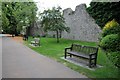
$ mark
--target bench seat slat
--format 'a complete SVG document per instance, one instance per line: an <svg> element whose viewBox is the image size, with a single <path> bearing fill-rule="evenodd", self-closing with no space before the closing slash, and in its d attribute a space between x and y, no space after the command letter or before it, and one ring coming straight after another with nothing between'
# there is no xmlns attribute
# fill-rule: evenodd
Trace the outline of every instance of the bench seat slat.
<svg viewBox="0 0 120 80"><path fill-rule="evenodd" d="M69 51L66 52L69 54L73 54L71 55L78 56L84 58L89 59L89 55L84 54L79 52Z"/></svg>

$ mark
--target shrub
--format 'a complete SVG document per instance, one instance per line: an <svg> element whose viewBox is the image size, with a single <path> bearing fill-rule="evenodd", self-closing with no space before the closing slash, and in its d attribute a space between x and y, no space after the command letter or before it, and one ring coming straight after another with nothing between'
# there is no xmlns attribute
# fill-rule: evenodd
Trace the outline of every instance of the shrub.
<svg viewBox="0 0 120 80"><path fill-rule="evenodd" d="M101 48L105 51L106 51L108 57L113 63L113 64L119 68L120 68L120 26L113 18L113 20L109 22L105 25L103 29L102 38L99 45L100 45Z"/></svg>
<svg viewBox="0 0 120 80"><path fill-rule="evenodd" d="M118 34L120 31L120 26L113 18L113 20L109 22L104 26L103 30L102 37L105 37L107 35L114 34Z"/></svg>
<svg viewBox="0 0 120 80"><path fill-rule="evenodd" d="M109 52L113 52L120 51L120 38L118 34L110 34L112 35L108 35L103 38L100 43L100 47L104 50Z"/></svg>
<svg viewBox="0 0 120 80"><path fill-rule="evenodd" d="M120 51L116 52L113 52L107 53L108 58L113 62L113 64L119 68L120 68Z"/></svg>

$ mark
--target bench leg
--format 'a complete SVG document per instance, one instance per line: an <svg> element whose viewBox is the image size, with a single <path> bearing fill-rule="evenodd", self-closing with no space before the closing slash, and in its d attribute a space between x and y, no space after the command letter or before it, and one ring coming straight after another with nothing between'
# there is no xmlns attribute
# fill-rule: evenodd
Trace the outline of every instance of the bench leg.
<svg viewBox="0 0 120 80"><path fill-rule="evenodd" d="M64 56L66 60L67 54L65 51L65 56Z"/></svg>
<svg viewBox="0 0 120 80"><path fill-rule="evenodd" d="M71 57L72 57L71 53L70 56Z"/></svg>
<svg viewBox="0 0 120 80"><path fill-rule="evenodd" d="M92 62L90 58L89 62L89 66L91 69L92 65L91 67L91 62Z"/></svg>
<svg viewBox="0 0 120 80"><path fill-rule="evenodd" d="M97 63L97 58L95 58L95 67Z"/></svg>
<svg viewBox="0 0 120 80"><path fill-rule="evenodd" d="M92 65L92 56L90 54L89 58L90 56L89 61L89 66L91 69Z"/></svg>
<svg viewBox="0 0 120 80"><path fill-rule="evenodd" d="M36 42L34 45L36 46Z"/></svg>
<svg viewBox="0 0 120 80"><path fill-rule="evenodd" d="M94 62L94 66L96 66L97 58L95 58Z"/></svg>
<svg viewBox="0 0 120 80"><path fill-rule="evenodd" d="M96 63L97 59L90 59L89 62L89 67L91 68L92 67L96 67Z"/></svg>

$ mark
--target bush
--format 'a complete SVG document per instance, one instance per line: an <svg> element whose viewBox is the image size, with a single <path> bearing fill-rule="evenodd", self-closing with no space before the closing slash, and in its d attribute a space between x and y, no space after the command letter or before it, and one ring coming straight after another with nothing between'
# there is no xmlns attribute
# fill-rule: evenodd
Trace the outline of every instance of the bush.
<svg viewBox="0 0 120 80"><path fill-rule="evenodd" d="M116 34L120 33L120 26L113 18L113 20L109 22L104 26L103 30L102 37L106 37L104 36L112 34Z"/></svg>
<svg viewBox="0 0 120 80"><path fill-rule="evenodd" d="M100 47L104 50L109 52L113 52L120 51L120 38L118 34L110 34L112 35L108 35L103 38L100 43Z"/></svg>
<svg viewBox="0 0 120 80"><path fill-rule="evenodd" d="M116 52L113 52L107 53L108 58L113 62L113 64L119 68L120 68L120 51Z"/></svg>
<svg viewBox="0 0 120 80"><path fill-rule="evenodd" d="M108 58L112 61L114 65L120 68L120 26L113 18L113 20L109 22L105 25L103 29L102 38L99 45L100 45L101 48L105 51L106 51Z"/></svg>

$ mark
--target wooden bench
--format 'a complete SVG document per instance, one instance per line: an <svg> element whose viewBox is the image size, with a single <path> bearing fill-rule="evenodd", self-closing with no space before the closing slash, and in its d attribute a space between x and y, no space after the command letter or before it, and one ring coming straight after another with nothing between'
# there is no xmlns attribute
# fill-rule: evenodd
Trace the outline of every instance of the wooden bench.
<svg viewBox="0 0 120 80"><path fill-rule="evenodd" d="M27 35L23 35L23 40L26 40L24 41L28 40L28 36Z"/></svg>
<svg viewBox="0 0 120 80"><path fill-rule="evenodd" d="M72 44L71 47L67 48L65 48L65 56L64 56L66 60L67 56L71 56L70 57L74 56L86 59L90 62L89 63L88 65L91 69L91 67L95 67L96 66L97 58L98 48L94 47L86 46L76 44Z"/></svg>
<svg viewBox="0 0 120 80"><path fill-rule="evenodd" d="M40 38L34 38L33 42L32 40L31 43L32 44L36 46L38 46L36 45L40 46Z"/></svg>

